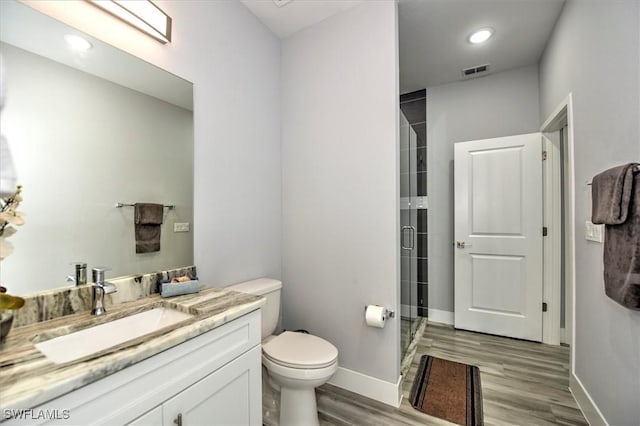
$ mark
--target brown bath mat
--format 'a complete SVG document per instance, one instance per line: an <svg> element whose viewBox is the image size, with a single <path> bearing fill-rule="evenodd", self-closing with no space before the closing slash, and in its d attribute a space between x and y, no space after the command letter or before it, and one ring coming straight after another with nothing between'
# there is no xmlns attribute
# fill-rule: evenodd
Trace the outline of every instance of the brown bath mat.
<svg viewBox="0 0 640 426"><path fill-rule="evenodd" d="M447 420L464 426L483 426L482 400L479 371L478 367L424 355L421 359L413 384L410 396L410 401L413 407L427 414Z"/></svg>

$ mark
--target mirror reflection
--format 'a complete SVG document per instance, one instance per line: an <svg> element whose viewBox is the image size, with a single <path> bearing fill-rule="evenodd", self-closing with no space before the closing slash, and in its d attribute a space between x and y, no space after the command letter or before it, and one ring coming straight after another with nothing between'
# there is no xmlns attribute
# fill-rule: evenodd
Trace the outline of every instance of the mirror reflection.
<svg viewBox="0 0 640 426"><path fill-rule="evenodd" d="M5 104L0 114L0 128L9 145L23 197L19 210L25 213L25 222L9 239L14 251L0 263L0 282L14 294L25 294L73 284L64 280L74 272L73 262L87 262L89 270L95 266L106 266L112 269L106 276L115 277L189 265L193 264L193 130L192 87L190 83L85 35L93 47L85 53L73 53L65 46L64 35L79 32L18 3L3 5L0 48L6 96ZM128 207L116 208L118 203L148 202L176 206L163 211L159 252L137 253L134 234L134 208Z"/></svg>

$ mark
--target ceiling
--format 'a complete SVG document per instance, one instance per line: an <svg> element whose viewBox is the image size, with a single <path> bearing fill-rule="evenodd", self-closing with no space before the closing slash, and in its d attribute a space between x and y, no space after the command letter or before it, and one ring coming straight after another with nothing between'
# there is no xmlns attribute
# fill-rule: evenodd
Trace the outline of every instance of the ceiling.
<svg viewBox="0 0 640 426"><path fill-rule="evenodd" d="M490 64L490 72L497 72L529 65L537 64L549 38L562 8L563 0L399 0L400 93L408 92L462 79L462 69L483 64ZM467 37L473 30L488 26L495 30L494 36L483 44L473 45L467 41Z"/></svg>
<svg viewBox="0 0 640 426"><path fill-rule="evenodd" d="M564 0L399 0L400 93L405 93L462 79L462 69L483 64L490 64L490 73L537 64L549 38L562 8ZM269 28L282 39L325 19L357 5L363 1L331 0L294 0L279 8L272 0L243 0L244 4ZM474 45L467 42L467 37L472 31L482 27L492 27L495 31L494 36L484 44Z"/></svg>
<svg viewBox="0 0 640 426"><path fill-rule="evenodd" d="M262 22L274 33L282 39L287 37L305 28L313 25L331 16L353 7L363 2L365 0L304 0L278 1L284 5L279 7L273 0L242 0L242 3Z"/></svg>

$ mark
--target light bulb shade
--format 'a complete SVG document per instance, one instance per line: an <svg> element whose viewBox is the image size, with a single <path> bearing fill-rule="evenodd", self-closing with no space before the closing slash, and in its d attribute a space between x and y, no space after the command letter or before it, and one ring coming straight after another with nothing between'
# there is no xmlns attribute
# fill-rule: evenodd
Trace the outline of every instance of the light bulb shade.
<svg viewBox="0 0 640 426"><path fill-rule="evenodd" d="M494 31L493 29L489 28L485 28L475 31L468 37L468 41L473 44L477 44L482 43L486 41L493 35Z"/></svg>
<svg viewBox="0 0 640 426"><path fill-rule="evenodd" d="M128 0L124 1L114 0L85 0L102 9L139 30L149 35L163 43L171 42L171 30L172 22L171 18L150 0Z"/></svg>

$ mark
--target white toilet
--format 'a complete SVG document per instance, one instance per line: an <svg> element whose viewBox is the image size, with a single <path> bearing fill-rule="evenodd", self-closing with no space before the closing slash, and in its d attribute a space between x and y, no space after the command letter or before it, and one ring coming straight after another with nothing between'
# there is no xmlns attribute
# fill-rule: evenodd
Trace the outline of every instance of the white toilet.
<svg viewBox="0 0 640 426"><path fill-rule="evenodd" d="M315 388L327 382L338 369L338 349L322 338L306 333L286 331L279 335L273 335L278 322L280 310L280 298L282 283L276 279L262 278L226 287L232 290L266 297L266 303L262 310L262 363L273 382L280 387L280 426L310 426L319 424L318 419L315 392Z"/></svg>

